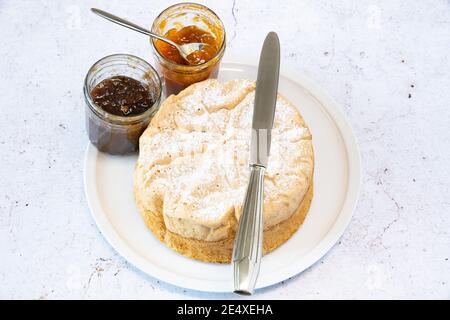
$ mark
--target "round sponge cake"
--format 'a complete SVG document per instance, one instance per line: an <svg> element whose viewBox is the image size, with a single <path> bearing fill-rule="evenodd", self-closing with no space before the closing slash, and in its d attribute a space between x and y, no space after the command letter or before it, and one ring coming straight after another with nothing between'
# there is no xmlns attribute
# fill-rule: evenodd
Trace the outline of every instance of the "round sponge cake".
<svg viewBox="0 0 450 320"><path fill-rule="evenodd" d="M134 175L134 189L136 202L146 224L158 239L181 254L207 262L230 262L235 234L248 181L252 117L256 82L248 80L234 80L223 83L216 80L207 80L192 85L175 96L171 96L166 99L140 139L140 152ZM311 134L298 111L289 101L278 95L269 161L264 182L263 220L264 224L264 253L269 252L288 240L302 223L308 211L313 193L312 182L314 163Z"/></svg>

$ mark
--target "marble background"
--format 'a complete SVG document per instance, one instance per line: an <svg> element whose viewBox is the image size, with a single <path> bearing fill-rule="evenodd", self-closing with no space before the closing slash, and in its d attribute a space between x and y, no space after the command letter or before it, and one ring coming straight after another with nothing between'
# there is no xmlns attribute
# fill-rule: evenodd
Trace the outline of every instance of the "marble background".
<svg viewBox="0 0 450 320"><path fill-rule="evenodd" d="M257 61L259 49L266 32L276 30L281 38L283 65L314 80L338 101L353 127L360 144L363 167L363 181L360 199L353 219L340 241L326 256L305 272L280 284L258 291L254 297L270 299L365 298L450 298L450 101L450 1L293 1L236 1L202 1L218 13L225 23L229 39L224 61ZM161 10L174 1L2 1L0 5L0 182L0 298L56 299L61 298L135 298L139 299L204 298L236 298L231 294L211 294L186 290L163 283L140 272L117 254L102 237L88 211L82 183L83 155L88 141L85 133L82 91L82 82L87 70L96 59L112 53L124 52L150 58L149 42L139 34L127 31L101 20L89 12L89 7L96 6L148 25Z"/></svg>

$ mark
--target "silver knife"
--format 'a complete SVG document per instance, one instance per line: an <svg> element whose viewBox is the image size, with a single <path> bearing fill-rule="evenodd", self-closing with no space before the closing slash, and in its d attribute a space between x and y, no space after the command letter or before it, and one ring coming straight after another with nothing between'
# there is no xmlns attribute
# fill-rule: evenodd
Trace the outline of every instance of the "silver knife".
<svg viewBox="0 0 450 320"><path fill-rule="evenodd" d="M261 53L258 70L253 116L250 156L250 177L237 232L233 252L234 293L249 295L253 293L260 267L262 254L263 232L263 199L264 175L270 150L271 132L273 126L278 87L280 58L280 48L278 36L275 32L271 32L266 36Z"/></svg>

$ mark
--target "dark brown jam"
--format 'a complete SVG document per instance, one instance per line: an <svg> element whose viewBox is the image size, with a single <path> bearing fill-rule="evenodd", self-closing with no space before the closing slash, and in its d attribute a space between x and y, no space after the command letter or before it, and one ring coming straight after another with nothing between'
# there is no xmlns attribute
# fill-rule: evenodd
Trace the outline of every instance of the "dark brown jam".
<svg viewBox="0 0 450 320"><path fill-rule="evenodd" d="M148 110L154 103L152 96L147 87L137 80L124 76L116 76L103 80L94 87L91 92L91 96L95 104L108 113L119 116L131 116L138 115Z"/></svg>
<svg viewBox="0 0 450 320"><path fill-rule="evenodd" d="M117 155L130 153L138 150L140 136L146 128L150 120L151 116L136 120L131 117L140 115L155 106L157 88L150 88L141 82L126 76L114 76L98 83L90 92L90 96L93 102L100 108L109 114L122 117L122 119L116 120L109 120L108 117L100 117L94 113L91 109L87 110L88 114L87 121L88 132L90 141L96 146L99 151Z"/></svg>

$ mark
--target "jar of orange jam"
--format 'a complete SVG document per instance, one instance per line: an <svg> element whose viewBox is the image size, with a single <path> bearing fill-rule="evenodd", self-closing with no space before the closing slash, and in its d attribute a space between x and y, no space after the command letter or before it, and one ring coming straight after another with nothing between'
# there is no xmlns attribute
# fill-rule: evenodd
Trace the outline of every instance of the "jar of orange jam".
<svg viewBox="0 0 450 320"><path fill-rule="evenodd" d="M166 96L177 93L192 84L210 78L217 78L221 59L224 53L226 45L226 36L223 23L213 11L203 5L191 3L181 3L172 6L161 12L155 20L152 26L152 32L162 35L172 40L178 44L183 44L197 42L207 43L209 45L200 51L196 51L189 55L188 61L184 60L173 46L159 40L155 39L150 40L153 50L158 70L165 82L164 89Z"/></svg>

